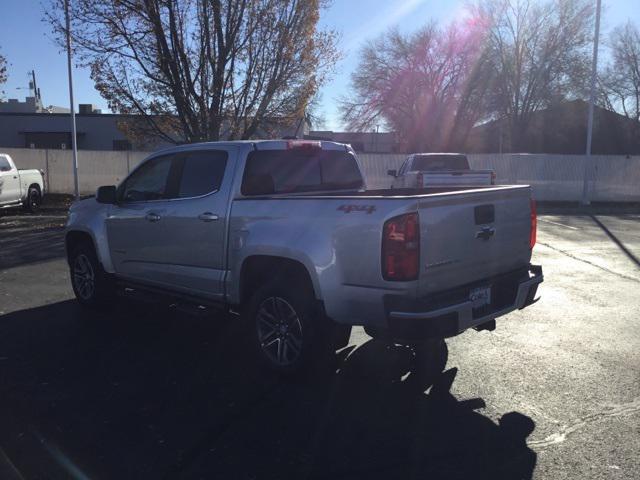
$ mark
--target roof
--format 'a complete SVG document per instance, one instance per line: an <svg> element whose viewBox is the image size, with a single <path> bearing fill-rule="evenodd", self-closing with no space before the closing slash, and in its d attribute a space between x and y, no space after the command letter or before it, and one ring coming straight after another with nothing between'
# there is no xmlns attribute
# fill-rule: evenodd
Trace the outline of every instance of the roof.
<svg viewBox="0 0 640 480"><path fill-rule="evenodd" d="M190 143L174 146L161 150L155 153L169 153L190 150L198 150L204 147L209 148L213 148L221 146L246 145L254 145L257 150L284 150L289 149L289 142L312 143L320 143L322 150L349 150L350 147L346 144L330 141L321 141L294 139L259 139L255 140L234 140Z"/></svg>

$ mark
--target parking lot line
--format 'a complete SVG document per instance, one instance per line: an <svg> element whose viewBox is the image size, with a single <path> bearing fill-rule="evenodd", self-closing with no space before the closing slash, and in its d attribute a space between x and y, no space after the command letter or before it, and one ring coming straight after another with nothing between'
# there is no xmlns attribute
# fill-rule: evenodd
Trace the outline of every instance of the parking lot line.
<svg viewBox="0 0 640 480"><path fill-rule="evenodd" d="M551 224L563 227L574 230L579 230L579 228L577 227L570 226L562 223L556 222L542 218L538 218L539 221L545 223Z"/></svg>

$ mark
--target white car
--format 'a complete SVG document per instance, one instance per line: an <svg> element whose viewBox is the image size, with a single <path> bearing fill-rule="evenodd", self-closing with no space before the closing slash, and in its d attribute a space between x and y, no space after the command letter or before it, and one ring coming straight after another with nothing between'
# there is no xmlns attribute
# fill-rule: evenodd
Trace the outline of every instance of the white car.
<svg viewBox="0 0 640 480"><path fill-rule="evenodd" d="M44 175L42 171L37 169L23 170L18 170L15 165L11 157L7 154L0 153L0 209L15 207L22 207L31 212L35 212L40 208L45 191Z"/></svg>
<svg viewBox="0 0 640 480"><path fill-rule="evenodd" d="M415 153L406 158L399 171L389 169L388 174L394 177L391 188L417 188L440 187L466 187L480 185L494 185L496 177L494 170L472 170L467 159L466 155L454 153Z"/></svg>

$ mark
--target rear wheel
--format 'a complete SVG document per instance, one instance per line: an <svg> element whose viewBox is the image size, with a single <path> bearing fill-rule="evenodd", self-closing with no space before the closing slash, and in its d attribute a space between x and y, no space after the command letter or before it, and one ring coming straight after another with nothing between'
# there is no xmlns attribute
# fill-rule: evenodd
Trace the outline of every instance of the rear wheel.
<svg viewBox="0 0 640 480"><path fill-rule="evenodd" d="M37 213L40 209L42 201L42 197L39 189L33 186L31 186L28 191L26 200L24 206L26 210L32 213Z"/></svg>
<svg viewBox="0 0 640 480"><path fill-rule="evenodd" d="M292 375L298 373L325 358L322 354L329 350L329 343L323 334L323 325L326 321L315 311L313 293L307 287L275 280L259 288L252 296L246 313L248 325L253 331L254 348L260 360L271 369L283 375Z"/></svg>
<svg viewBox="0 0 640 480"><path fill-rule="evenodd" d="M113 298L114 294L114 287L113 280L109 274L105 272L97 258L95 251L92 246L84 243L74 248L69 258L70 271L73 290L76 297L80 304L87 307L94 308L105 308Z"/></svg>

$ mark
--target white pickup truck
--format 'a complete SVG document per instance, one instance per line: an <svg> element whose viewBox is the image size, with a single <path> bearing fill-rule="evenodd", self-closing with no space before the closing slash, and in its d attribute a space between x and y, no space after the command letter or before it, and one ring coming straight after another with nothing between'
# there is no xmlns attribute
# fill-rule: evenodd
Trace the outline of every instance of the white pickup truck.
<svg viewBox="0 0 640 480"><path fill-rule="evenodd" d="M66 245L73 289L80 304L90 307L110 306L113 294L136 295L178 305L210 306L241 313L260 358L282 373L295 372L339 338L344 341L351 326L360 325L373 337L410 343L453 336L471 328L492 330L496 318L531 305L543 279L541 267L529 264L536 237L536 212L529 185L425 189L367 190L355 153L349 146L330 142L267 140L192 144L152 154L118 186L100 186L95 197L72 204L67 226Z"/></svg>
<svg viewBox="0 0 640 480"><path fill-rule="evenodd" d="M39 210L45 191L44 173L40 170L35 169L25 170L18 170L15 165L11 157L7 154L0 153L0 209L20 206L33 213Z"/></svg>
<svg viewBox="0 0 640 480"><path fill-rule="evenodd" d="M394 178L391 188L408 188L439 187L443 186L452 187L461 187L491 185L495 184L496 176L494 170L472 170L466 155L454 153L415 153L406 158L399 171L389 169L388 174Z"/></svg>

